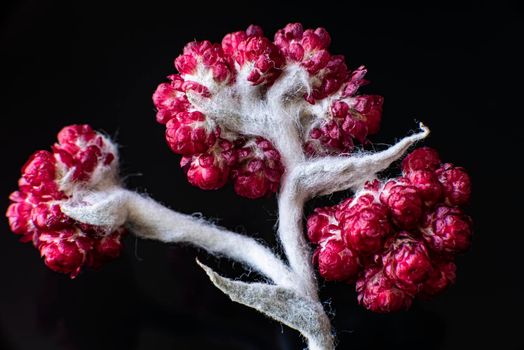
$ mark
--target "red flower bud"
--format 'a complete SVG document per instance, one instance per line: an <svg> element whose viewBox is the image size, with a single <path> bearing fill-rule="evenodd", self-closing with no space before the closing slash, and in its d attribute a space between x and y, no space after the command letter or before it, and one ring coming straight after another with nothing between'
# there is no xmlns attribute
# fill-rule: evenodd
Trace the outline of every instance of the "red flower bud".
<svg viewBox="0 0 524 350"><path fill-rule="evenodd" d="M67 216L61 212L59 204L53 204L41 202L33 208L31 218L32 222L38 229L45 230L55 230L64 228L72 224L72 220Z"/></svg>
<svg viewBox="0 0 524 350"><path fill-rule="evenodd" d="M446 163L435 172L443 188L446 204L453 206L461 206L466 204L469 200L471 192L471 179L463 167L456 167L452 164Z"/></svg>
<svg viewBox="0 0 524 350"><path fill-rule="evenodd" d="M384 100L382 96L376 95L360 95L362 96L357 96L352 99L351 107L353 110L353 114L356 119L364 122L367 129L367 133L371 134L375 134L379 131L382 113L383 103Z"/></svg>
<svg viewBox="0 0 524 350"><path fill-rule="evenodd" d="M354 95L361 86L365 85L369 82L363 78L367 72L367 70L363 65L354 70L351 74L349 79L346 83L343 89L342 97L349 97Z"/></svg>
<svg viewBox="0 0 524 350"><path fill-rule="evenodd" d="M98 239L94 241L93 249L90 254L88 263L90 267L96 268L100 268L103 264L120 256L122 249L122 245L121 238L124 233L123 229L118 229L118 230L109 234L102 236Z"/></svg>
<svg viewBox="0 0 524 350"><path fill-rule="evenodd" d="M179 112L175 118L169 120L166 125L166 139L173 152L188 156L199 153L205 152L215 143L218 132L206 119L205 115L199 112L195 111L193 112Z"/></svg>
<svg viewBox="0 0 524 350"><path fill-rule="evenodd" d="M437 177L434 172L423 170L418 170L416 171L412 171L408 173L407 177L411 183L418 191L424 203L428 207L432 207L441 200L442 192L442 187Z"/></svg>
<svg viewBox="0 0 524 350"><path fill-rule="evenodd" d="M381 257L385 275L389 278L400 288L412 295L416 294L421 288L423 283L427 280L432 269L431 260L427 249L423 242L414 238L412 235L406 232L401 232L396 237L392 237L386 244L386 249Z"/></svg>
<svg viewBox="0 0 524 350"><path fill-rule="evenodd" d="M270 142L262 138L258 138L247 142L243 148L238 151L238 165L232 169L232 178L234 182L234 188L236 193L244 197L254 199L266 196L277 191L284 169L280 159L280 154L275 150Z"/></svg>
<svg viewBox="0 0 524 350"><path fill-rule="evenodd" d="M320 121L320 123L312 128L309 133L309 139L306 143L305 148L309 155L322 155L337 154L343 152L350 152L354 147L353 141L350 134L345 132L342 128L341 121L337 122L336 120L330 120L328 121Z"/></svg>
<svg viewBox="0 0 524 350"><path fill-rule="evenodd" d="M421 147L416 149L406 156L402 162L402 170L404 175L405 175L412 171L423 170L431 171L435 171L439 167L441 162L437 151L429 147Z"/></svg>
<svg viewBox="0 0 524 350"><path fill-rule="evenodd" d="M430 248L437 253L451 253L453 254L462 252L470 247L472 231L471 228L471 219L466 215L459 208L440 205L434 211L427 214L425 218L422 230L423 236Z"/></svg>
<svg viewBox="0 0 524 350"><path fill-rule="evenodd" d="M381 313L388 313L407 309L411 306L412 300L412 296L400 289L389 279L385 275L379 267L368 267L357 281L356 288L358 295L358 302L367 309L374 312Z"/></svg>
<svg viewBox="0 0 524 350"><path fill-rule="evenodd" d="M357 254L352 250L346 247L343 242L332 238L320 247L318 247L315 254L318 261L319 271L322 277L329 281L345 281L354 277L357 273L359 269L359 259Z"/></svg>
<svg viewBox="0 0 524 350"><path fill-rule="evenodd" d="M338 90L349 76L349 72L342 56L332 56L327 50L331 40L326 30L322 28L303 30L302 25L298 23L288 24L284 29L279 30L275 35L274 44L279 47L288 61L300 63L312 77L313 92L305 98L311 103L313 103L317 100L322 99Z"/></svg>
<svg viewBox="0 0 524 350"><path fill-rule="evenodd" d="M388 215L386 207L375 200L373 195L366 194L357 198L342 215L344 216L341 221L342 231L342 236L348 247L352 248L360 252L367 253L371 253L381 248L383 240L390 231L390 227Z"/></svg>
<svg viewBox="0 0 524 350"><path fill-rule="evenodd" d="M263 83L270 84L276 79L281 72L281 69L285 62L278 48L270 41L267 38L259 36L247 37L237 45L237 49L234 55L235 60L242 69L246 66L248 66L247 80L256 85Z"/></svg>
<svg viewBox="0 0 524 350"><path fill-rule="evenodd" d="M313 214L308 217L307 224L307 232L309 240L314 244L318 244L335 235L340 235L340 229L338 225L338 221L335 217L335 209L331 207L325 207L323 208L316 208Z"/></svg>
<svg viewBox="0 0 524 350"><path fill-rule="evenodd" d="M8 217L11 230L15 233L22 235L21 240L25 242L33 240L33 234L36 229L31 219L32 210L37 205L39 200L29 193L24 193L19 191L15 191L9 197L12 202L7 210L6 216Z"/></svg>
<svg viewBox="0 0 524 350"><path fill-rule="evenodd" d="M422 200L420 195L416 188L410 184L409 180L403 178L388 181L382 190L380 197L380 201L389 208L394 224L403 229L410 229L416 227L421 219L422 211Z"/></svg>
<svg viewBox="0 0 524 350"><path fill-rule="evenodd" d="M87 251L83 245L86 243L79 240L77 241L74 233L69 230L63 230L65 231L48 232L41 234L39 238L39 248L46 265L53 270L62 273L70 274L71 278L75 278L81 270L81 268L86 259ZM81 242L83 244L77 244Z"/></svg>
<svg viewBox="0 0 524 350"><path fill-rule="evenodd" d="M38 196L44 196L55 199L61 198L56 181L56 160L52 153L47 151L36 151L29 159L22 168L22 176L19 182L20 189L24 192L31 192Z"/></svg>
<svg viewBox="0 0 524 350"><path fill-rule="evenodd" d="M234 150L232 149L233 145L229 141L221 139L217 143L209 152L189 157L183 157L181 161L181 165L187 172L188 181L193 185L202 189L208 190L222 188L225 184L229 176L230 168L236 161L236 156Z"/></svg>
<svg viewBox="0 0 524 350"><path fill-rule="evenodd" d="M226 34L222 40L221 45L223 50L225 54L231 56L229 57L233 57L237 51L239 44L245 40L248 36L245 31L236 31L238 32L230 33Z"/></svg>
<svg viewBox="0 0 524 350"><path fill-rule="evenodd" d="M97 133L88 125L84 124L78 124L76 125L72 125L65 127L59 132L57 137L59 144L59 148L60 148L68 152L68 153L75 154L88 143L92 142L97 137Z"/></svg>
<svg viewBox="0 0 524 350"><path fill-rule="evenodd" d="M216 83L228 82L232 81L234 77L234 73L230 66L227 58L222 48L219 44L213 44L208 41L203 41L199 42L195 41L186 45L183 54L179 56L175 59L175 66L184 78L186 76L196 75L200 69L202 74L209 74Z"/></svg>
<svg viewBox="0 0 524 350"><path fill-rule="evenodd" d="M53 145L54 158L58 161L59 165L67 168L71 168L73 172L71 180L75 182L89 182L96 168L103 168L113 172L111 165L114 164L116 149L114 145L106 138L100 134L95 132L89 125L71 125L62 129L58 135L59 143Z"/></svg>
<svg viewBox="0 0 524 350"><path fill-rule="evenodd" d="M166 124L169 120L174 118L178 113L186 111L189 109L190 105L186 95L186 85L184 82L183 78L178 75L171 75L170 77L171 83L163 83L158 86L157 89L153 95L153 101L158 111L157 114L157 121L162 124Z"/></svg>

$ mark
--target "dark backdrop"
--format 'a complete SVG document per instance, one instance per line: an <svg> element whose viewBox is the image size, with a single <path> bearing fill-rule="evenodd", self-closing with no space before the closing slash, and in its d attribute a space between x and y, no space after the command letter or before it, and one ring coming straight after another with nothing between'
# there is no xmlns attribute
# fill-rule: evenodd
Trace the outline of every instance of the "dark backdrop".
<svg viewBox="0 0 524 350"><path fill-rule="evenodd" d="M151 96L157 84L173 71L172 61L186 42L196 39L220 40L225 33L245 28L250 22L262 25L269 36L290 21L302 21L306 27L326 26L333 38L332 52L344 54L351 68L366 63L372 83L364 91L386 96L381 134L373 141L390 143L416 127L415 119L430 125L433 134L425 143L437 147L445 160L465 166L474 178L474 199L468 210L476 222L473 248L458 260L458 284L432 302L416 302L410 312L388 315L373 314L358 306L352 286L323 283L321 295L334 311L340 349L524 349L522 319L524 308L522 280L522 174L517 168L522 160L522 111L517 107L522 98L522 71L523 10L516 2L473 3L443 7L372 6L346 1L343 9L339 3L293 4L248 1L241 5L217 3L211 6L195 1L170 1L168 5L150 2L95 5L88 1L53 2L36 0L2 4L1 27L1 131L0 212L6 211L8 194L15 189L20 167L32 151L49 147L62 125L85 122L112 135L121 143L122 172L129 187L142 191L184 213L200 212L229 228L260 236L274 245L275 199L250 201L236 196L230 186L218 191L202 191L189 185L178 165L178 157L170 152L163 139L163 127L155 122ZM0 349L300 349L300 338L291 331L245 307L235 304L214 288L194 262L196 255L227 276L241 276L242 268L192 248L126 238L124 256L95 273L87 271L73 281L46 268L32 245L19 243L3 218L0 224ZM328 200L308 204L308 210Z"/></svg>

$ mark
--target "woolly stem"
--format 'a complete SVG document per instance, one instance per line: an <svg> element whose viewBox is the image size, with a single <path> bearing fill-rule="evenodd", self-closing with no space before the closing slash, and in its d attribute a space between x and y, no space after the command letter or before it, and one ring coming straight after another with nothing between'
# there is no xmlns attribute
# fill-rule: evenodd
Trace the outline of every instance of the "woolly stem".
<svg viewBox="0 0 524 350"><path fill-rule="evenodd" d="M61 205L65 214L78 221L94 225L117 226L124 223L139 237L167 242L188 243L204 249L212 254L227 256L252 268L270 279L276 284L293 290L297 288L294 273L269 249L252 238L241 235L216 226L202 219L173 211L156 202L152 199L122 188L118 188L104 193L77 194L75 200ZM107 221L113 218L119 221L112 223ZM106 199L101 201L101 196L105 195Z"/></svg>
<svg viewBox="0 0 524 350"><path fill-rule="evenodd" d="M311 261L311 253L303 231L302 223L304 202L311 196L360 186L367 180L399 158L412 144L428 135L430 130L421 124L422 131L406 138L384 151L368 155L348 157L327 157L306 161L299 142L298 130L291 115L287 115L285 109L275 103L272 109L276 114L286 115L279 127L268 130L268 136L281 153L283 162L287 170L281 180L281 188L278 196L279 216L278 235L289 263L289 267L284 263L269 249L251 238L231 232L200 219L173 211L149 198L118 187L99 188L96 192L76 193L73 199L61 205L65 214L81 222L100 226L115 227L125 224L139 237L167 242L189 243L206 250L212 254L223 255L240 262L252 268L273 281L279 289L275 290L280 297L293 290L298 294L290 297L288 303L284 298L282 307L271 309L272 302L258 303L269 284L245 284L244 290L256 295L255 303L237 288L239 283L230 282L235 288L225 291L234 300L252 307L298 330L307 338L309 350L334 350L330 321L319 301L315 275ZM282 309L311 303L312 307L304 309L292 316L282 314ZM224 278L214 277L215 285L224 284Z"/></svg>
<svg viewBox="0 0 524 350"><path fill-rule="evenodd" d="M303 210L305 201L307 197L307 193L299 189L294 173L294 169L300 168L305 161L305 156L301 145L300 138L295 118L277 103L272 104L273 114L283 116L268 136L280 153L286 170L281 179L281 187L277 196L278 202L278 236L290 266L297 278L296 283L306 298L320 305L316 313L316 322L310 321L309 327L313 328L313 332L306 332L303 328L298 330L306 337L309 350L332 350L334 347L330 321L319 301L317 284L313 267L311 261L311 252L303 231Z"/></svg>
<svg viewBox="0 0 524 350"><path fill-rule="evenodd" d="M225 279L200 264L206 271L215 285L229 295L232 300L249 306L300 331L307 340L309 350L334 350L330 321L318 299L314 275L309 256L309 249L302 233L302 214L304 199L296 189L296 183L284 181L283 186L284 190L279 197L279 205L285 212L280 223L281 239L292 266L293 272L269 249L251 238L231 232L200 219L173 211L156 202L152 199L119 187L108 187L95 192L77 192L73 199L61 204L61 208L64 213L77 221L98 226L117 227L125 224L133 233L139 237L173 243L174 242L188 243L206 250L212 254L222 255L240 262L254 269L273 281L275 285L264 283L247 283ZM280 300L281 305L275 306L276 298Z"/></svg>
<svg viewBox="0 0 524 350"><path fill-rule="evenodd" d="M300 278L303 289L307 296L313 300L318 301L317 287L315 279L315 276L311 262L311 255L309 246L305 239L302 226L303 210L305 198L297 189L296 183L292 181L288 176L283 176L281 184L281 190L278 196L279 217L278 232L279 238L291 268L297 275Z"/></svg>
<svg viewBox="0 0 524 350"><path fill-rule="evenodd" d="M291 86L297 86L296 81L300 79L296 72L288 79L281 79L287 83L271 87L267 102L273 118L272 128L266 129L266 134L280 154L286 170L282 177L280 190L277 195L278 203L278 236L291 269L298 277L301 289L306 296L314 301L318 301L318 290L313 267L311 263L311 253L303 231L303 210L306 197L303 192L297 186L296 180L293 176L295 169L299 168L306 162L297 120L298 116L292 110L286 107L281 98L272 98L273 89L279 90L279 95L284 95L290 91L290 80L293 82ZM329 320L326 315L327 324L329 330Z"/></svg>

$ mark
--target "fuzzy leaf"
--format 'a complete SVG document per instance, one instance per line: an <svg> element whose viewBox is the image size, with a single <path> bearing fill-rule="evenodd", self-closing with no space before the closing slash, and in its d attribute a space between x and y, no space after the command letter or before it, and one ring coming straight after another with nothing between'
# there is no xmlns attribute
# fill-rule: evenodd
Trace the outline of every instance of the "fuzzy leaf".
<svg viewBox="0 0 524 350"><path fill-rule="evenodd" d="M214 271L209 267L203 264L197 258L197 263L203 268L215 286L229 296L231 300L245 305L255 309L272 318L288 326L301 332L309 341L309 349L330 349L333 343L329 320L325 314L321 304L306 298L299 294L295 291L275 285L260 283L248 283L229 279L221 276Z"/></svg>

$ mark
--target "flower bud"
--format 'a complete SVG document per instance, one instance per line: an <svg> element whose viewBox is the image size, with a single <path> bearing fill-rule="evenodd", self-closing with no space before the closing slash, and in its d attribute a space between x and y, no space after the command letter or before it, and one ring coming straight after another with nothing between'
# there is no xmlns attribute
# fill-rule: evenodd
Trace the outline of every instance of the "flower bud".
<svg viewBox="0 0 524 350"><path fill-rule="evenodd" d="M278 48L270 41L267 38L259 36L251 36L246 38L238 44L237 49L233 56L238 65L243 69L247 69L247 80L256 85L263 83L271 85L281 72L281 68L285 64L285 60L282 56Z"/></svg>
<svg viewBox="0 0 524 350"><path fill-rule="evenodd" d="M452 164L446 163L435 172L442 186L446 204L453 206L462 206L468 203L471 192L471 181L469 176L463 167L456 167Z"/></svg>
<svg viewBox="0 0 524 350"><path fill-rule="evenodd" d="M184 155L189 156L194 154L206 152L215 142L218 131L214 130L213 126L207 121L205 115L199 112L196 111L192 112L179 112L175 118L169 120L166 125L166 139L173 152Z"/></svg>
<svg viewBox="0 0 524 350"><path fill-rule="evenodd" d="M183 157L181 161L181 165L187 172L188 181L195 186L206 190L217 189L223 187L227 181L229 176L231 166L236 163L237 158L233 149L232 143L221 138L214 147L209 152L196 155L189 157Z"/></svg>
<svg viewBox="0 0 524 350"><path fill-rule="evenodd" d="M338 225L338 221L335 217L335 209L331 207L326 207L322 208L316 208L313 213L308 217L307 224L307 231L308 237L311 243L315 244L319 244L337 234L340 234L340 228Z"/></svg>
<svg viewBox="0 0 524 350"><path fill-rule="evenodd" d="M406 175L410 172L420 170L435 171L439 167L441 162L437 151L429 147L421 147L416 149L409 154L403 159L402 164L402 170L404 175Z"/></svg>
<svg viewBox="0 0 524 350"><path fill-rule="evenodd" d="M347 245L351 248L363 253L371 253L376 251L381 248L384 239L390 231L391 228L386 207L375 200L373 195L366 194L357 198L344 213L344 217L341 221L342 231L342 236Z"/></svg>
<svg viewBox="0 0 524 350"><path fill-rule="evenodd" d="M453 254L462 252L470 247L472 231L471 226L471 219L466 215L459 208L440 205L434 211L427 214L425 218L422 230L423 236L429 247L434 251L438 253L449 253Z"/></svg>
<svg viewBox="0 0 524 350"><path fill-rule="evenodd" d="M412 171L408 173L407 177L412 185L416 188L420 196L424 203L428 207L432 207L440 201L442 196L442 187L437 177L434 172L429 171L425 170L418 170L416 171Z"/></svg>
<svg viewBox="0 0 524 350"><path fill-rule="evenodd" d="M357 281L356 288L358 295L358 302L367 309L374 312L381 313L388 313L407 309L411 306L412 300L412 296L395 286L395 285L391 280L387 278L380 268L376 267L368 267Z"/></svg>
<svg viewBox="0 0 524 350"><path fill-rule="evenodd" d="M396 237L392 237L386 244L386 248L381 257L385 275L395 283L400 288L413 295L417 293L421 288L423 283L427 280L432 269L431 261L428 250L422 241L414 238L412 235L406 232L401 232Z"/></svg>
<svg viewBox="0 0 524 350"><path fill-rule="evenodd" d="M199 42L195 41L186 45L183 54L179 56L175 59L175 65L177 69L185 79L194 76L201 75L211 77L215 83L228 83L234 79L234 74L220 44L213 44L208 41L203 41Z"/></svg>
<svg viewBox="0 0 524 350"><path fill-rule="evenodd" d="M335 239L331 239L319 247L316 252L320 275L329 281L345 281L354 277L357 273L359 269L359 259L357 253L346 247L343 242Z"/></svg>
<svg viewBox="0 0 524 350"><path fill-rule="evenodd" d="M280 154L275 150L270 142L262 138L257 138L247 142L242 149L238 150L238 164L233 169L231 174L233 179L235 192L241 196L253 199L260 198L271 194L277 191L284 168L280 160Z"/></svg>
<svg viewBox="0 0 524 350"><path fill-rule="evenodd" d="M422 200L420 195L416 188L405 178L401 178L399 179L391 180L386 183L380 195L380 201L389 208L393 222L401 229L410 229L415 227L418 225L422 215Z"/></svg>
<svg viewBox="0 0 524 350"><path fill-rule="evenodd" d="M86 259L88 252L80 242L85 243L80 240L77 240L74 233L70 230L62 230L64 231L48 232L42 233L39 237L39 249L46 265L54 271L63 273L70 274L71 278L75 278L79 274Z"/></svg>

